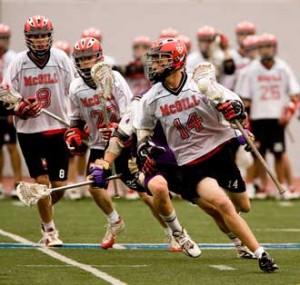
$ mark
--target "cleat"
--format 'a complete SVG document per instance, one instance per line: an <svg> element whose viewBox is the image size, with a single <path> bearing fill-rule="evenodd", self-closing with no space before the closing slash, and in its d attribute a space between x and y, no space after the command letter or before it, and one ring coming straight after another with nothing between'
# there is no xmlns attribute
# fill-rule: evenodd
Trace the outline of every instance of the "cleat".
<svg viewBox="0 0 300 285"><path fill-rule="evenodd" d="M182 250L181 246L180 246L172 235L173 234L167 235L166 236L165 241L168 245L169 243L168 251L173 252L181 252Z"/></svg>
<svg viewBox="0 0 300 285"><path fill-rule="evenodd" d="M126 200L137 200L139 199L139 195L137 191L130 189L128 189L126 194L125 197Z"/></svg>
<svg viewBox="0 0 300 285"><path fill-rule="evenodd" d="M63 245L63 241L59 239L58 235L58 231L56 229L52 229L52 228L47 231L44 230L43 225L41 232L42 230L43 237L38 243L48 247L59 247Z"/></svg>
<svg viewBox="0 0 300 285"><path fill-rule="evenodd" d="M74 201L82 199L82 197L80 189L70 189L70 190L65 192L64 197L67 201L68 200Z"/></svg>
<svg viewBox="0 0 300 285"><path fill-rule="evenodd" d="M193 241L187 233L185 229L182 229L182 231L173 231L172 235L173 235L174 238L181 247L183 252L189 256L195 258L199 257L201 255L201 251L197 244Z"/></svg>
<svg viewBox="0 0 300 285"><path fill-rule="evenodd" d="M279 269L273 258L271 258L269 254L267 252L263 252L261 257L258 259L259 263L259 266L262 271L270 273L275 271Z"/></svg>
<svg viewBox="0 0 300 285"><path fill-rule="evenodd" d="M243 259L256 259L255 255L244 245L242 244L243 245L236 246L237 252L237 257Z"/></svg>
<svg viewBox="0 0 300 285"><path fill-rule="evenodd" d="M101 244L102 249L107 249L112 248L115 242L115 237L125 230L125 224L121 218L120 217L119 221L113 224L108 224L107 229L105 236L102 241Z"/></svg>

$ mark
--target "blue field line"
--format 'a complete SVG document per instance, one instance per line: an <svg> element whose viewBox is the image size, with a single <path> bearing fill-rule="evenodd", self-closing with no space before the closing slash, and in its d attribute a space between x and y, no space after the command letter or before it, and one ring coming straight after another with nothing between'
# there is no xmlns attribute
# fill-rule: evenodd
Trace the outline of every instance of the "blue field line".
<svg viewBox="0 0 300 285"><path fill-rule="evenodd" d="M132 250L166 250L169 246L166 244L115 244L113 249ZM291 243L273 244L269 243L261 245L267 249L279 249L300 250L300 243ZM77 244L71 243L67 243L60 247L62 249L99 249L102 247L98 244L79 243ZM202 249L218 250L225 249L233 249L235 248L233 244L215 243L204 243L198 245ZM7 243L0 243L0 249L11 248L15 248L30 249L38 247L41 247L41 245L35 244Z"/></svg>

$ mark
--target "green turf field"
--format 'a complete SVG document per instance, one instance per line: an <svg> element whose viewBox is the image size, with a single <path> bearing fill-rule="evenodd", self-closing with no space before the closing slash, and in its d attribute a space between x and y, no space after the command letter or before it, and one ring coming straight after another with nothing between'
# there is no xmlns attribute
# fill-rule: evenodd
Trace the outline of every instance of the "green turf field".
<svg viewBox="0 0 300 285"><path fill-rule="evenodd" d="M53 258L34 248L13 248L2 245L17 242L0 234L0 284L6 285L53 284L60 285L91 284L128 284L132 285L173 284L207 284L211 285L226 284L252 285L271 284L300 285L300 201L281 203L274 201L253 201L252 206L252 211L244 216L261 242L279 244L296 243L295 249L268 249L281 269L276 274L268 274L260 271L256 260L241 260L236 258L236 253L234 249L203 249L201 258L195 259L190 258L181 253L171 253L164 249L109 250L81 248L75 249L55 249L57 253L85 265L91 265L102 276L106 275L113 278L111 282L107 282L91 273ZM75 244L98 243L106 231L104 217L91 200L84 200L76 202L62 201L55 208L56 225L60 232L60 236L66 244ZM120 199L115 201L118 209L126 223L126 232L116 241L122 244L139 243L143 244L164 242L164 232L152 217L147 207L141 201L127 201ZM36 207L28 208L18 205L12 200L2 200L0 204L0 229L22 237L36 243L41 237L39 230L39 220ZM228 239L219 232L212 220L198 209L183 201L173 200L178 216L194 240L200 244L228 243ZM221 266L228 270L221 270L214 266Z"/></svg>

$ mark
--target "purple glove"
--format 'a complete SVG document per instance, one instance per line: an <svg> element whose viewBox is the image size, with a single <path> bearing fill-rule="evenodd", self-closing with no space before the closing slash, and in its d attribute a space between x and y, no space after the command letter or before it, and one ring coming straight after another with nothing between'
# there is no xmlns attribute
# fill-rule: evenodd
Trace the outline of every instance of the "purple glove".
<svg viewBox="0 0 300 285"><path fill-rule="evenodd" d="M107 188L109 180L108 182L107 178L111 175L111 170L109 169L104 169L96 166L92 166L89 171L89 174L94 182L92 185L93 187L102 188Z"/></svg>

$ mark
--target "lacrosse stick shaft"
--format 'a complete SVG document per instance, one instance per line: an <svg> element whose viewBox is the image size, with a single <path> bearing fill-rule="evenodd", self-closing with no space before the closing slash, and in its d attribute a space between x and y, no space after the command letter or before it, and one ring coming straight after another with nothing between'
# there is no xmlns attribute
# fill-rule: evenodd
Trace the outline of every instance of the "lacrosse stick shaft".
<svg viewBox="0 0 300 285"><path fill-rule="evenodd" d="M275 175L273 173L270 169L265 160L261 155L257 148L256 147L253 143L244 129L240 122L237 119L233 121L241 132L243 136L247 142L251 149L254 153L260 162L268 173L272 180L276 186L280 194L282 194L286 191L282 186Z"/></svg>
<svg viewBox="0 0 300 285"><path fill-rule="evenodd" d="M105 123L107 127L110 121L108 115L106 104L106 98L109 98L111 94L110 94L113 87L112 85L114 84L112 80L110 80L112 77L112 71L110 67L106 64L102 62L95 64L92 69L91 72L92 77L97 86L100 86L102 90L103 94L104 95L99 94L99 98L104 108L104 123ZM120 196L118 192L117 182L116 182L114 178L113 183L114 193L114 197L119 198ZM118 176L116 173L115 165L116 164L112 163L111 168L112 172L112 176ZM101 71L102 68L102 74L106 74L100 78L100 76L97 76L97 71Z"/></svg>
<svg viewBox="0 0 300 285"><path fill-rule="evenodd" d="M290 139L292 143L295 143L295 139L293 134L292 133L290 127L289 129L289 125L287 125L286 128L287 134Z"/></svg>
<svg viewBox="0 0 300 285"><path fill-rule="evenodd" d="M90 185L94 182L92 181L83 181L85 182L81 182L73 184L68 185L55 188L51 188L51 192L61 191L75 188L83 186Z"/></svg>
<svg viewBox="0 0 300 285"><path fill-rule="evenodd" d="M70 124L60 117L45 109L42 109L42 112L49 116L65 125L65 126L70 127Z"/></svg>
<svg viewBox="0 0 300 285"><path fill-rule="evenodd" d="M104 120L107 127L109 123L109 121L108 114L106 106L106 100L103 98L101 98L101 101L104 107ZM113 179L113 183L114 195L115 198L119 198L120 196L118 190L117 182L116 179ZM112 176L117 176L114 161L111 166Z"/></svg>

